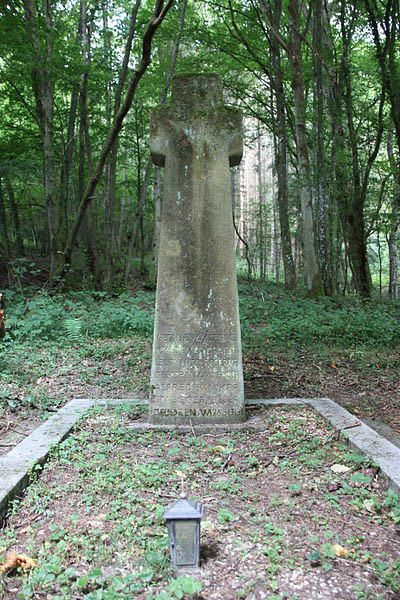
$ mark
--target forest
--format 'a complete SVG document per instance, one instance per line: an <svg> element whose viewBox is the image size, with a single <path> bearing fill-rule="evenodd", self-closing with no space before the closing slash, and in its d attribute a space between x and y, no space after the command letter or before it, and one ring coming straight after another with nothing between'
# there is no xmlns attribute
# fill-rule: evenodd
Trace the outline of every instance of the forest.
<svg viewBox="0 0 400 600"><path fill-rule="evenodd" d="M163 170L152 165L149 154L149 122L153 109L167 103L173 75L193 72L218 73L224 81L226 104L238 107L244 112L246 149L242 165L232 169L232 194L239 268L250 277L271 280L312 298L350 295L396 299L398 295L398 248L400 215L399 168L400 128L399 3L395 0L277 1L262 0L174 1L79 0L20 0L2 3L0 24L1 124L0 133L0 279L4 289L31 283L50 290L87 289L111 292L127 290L137 276L154 283L162 198Z"/></svg>
<svg viewBox="0 0 400 600"><path fill-rule="evenodd" d="M399 228L400 221L400 0L1 0L0 15L0 598L71 600L317 600L394 600L400 597L400 511L398 458L400 443L399 376L400 354ZM243 365L243 428L192 423L182 430L172 422L160 429L150 423L157 333L155 299L165 169L153 164L149 149L151 115L169 105L175 75L216 73L224 84L224 114L243 112L244 158L226 174L224 188L235 247L230 272L236 304L236 264L240 318L238 358L228 362L228 343L205 364L199 406L210 411L223 388L212 389L213 362ZM185 495L203 504L202 524L190 541L198 545L200 570L172 571L165 507ZM193 342L194 329L183 331L184 312L178 287L165 285L181 311L176 323L167 322L168 339L184 334ZM187 360L203 359L203 351L217 348L213 321L204 322L214 342L188 351ZM177 409L182 403L182 362L171 375ZM352 443L363 435L372 452ZM314 404L327 407L329 414L313 409ZM185 276L197 277L185 263ZM383 470L392 456L392 472ZM185 379L199 374L197 365Z"/></svg>

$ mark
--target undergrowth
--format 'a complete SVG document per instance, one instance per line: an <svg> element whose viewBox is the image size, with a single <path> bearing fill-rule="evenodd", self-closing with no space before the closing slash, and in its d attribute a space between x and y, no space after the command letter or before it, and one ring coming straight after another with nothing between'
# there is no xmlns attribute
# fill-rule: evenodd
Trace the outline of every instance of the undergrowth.
<svg viewBox="0 0 400 600"><path fill-rule="evenodd" d="M5 294L7 335L0 343L0 408L6 405L12 409L24 406L43 407L54 405L54 400L36 385L39 379L55 373L57 377L72 372L78 381L104 386L105 393L112 393L112 389L140 390L146 391L148 385L154 314L154 292L140 291L134 295L126 292L116 296L90 291L51 296L44 292L31 295L6 289ZM400 303L363 302L352 299L337 300L325 297L317 301L302 298L286 293L280 286L256 282L239 284L242 338L244 355L265 358L274 353L289 361L303 352L321 358L335 352L345 353L362 368L371 362L369 355L378 353L388 368L397 359L393 350L400 342ZM124 360L125 370L120 372L117 378L106 364L106 360L115 361L120 366Z"/></svg>
<svg viewBox="0 0 400 600"><path fill-rule="evenodd" d="M345 349L361 348L392 348L400 343L400 303L364 302L351 299L338 301L327 296L317 301L298 297L284 292L277 287L257 284L241 284L239 294L243 344L245 349L259 351L269 346L292 348L313 348L315 345L337 347Z"/></svg>
<svg viewBox="0 0 400 600"><path fill-rule="evenodd" d="M304 348L318 344L349 348L359 347L372 348L391 348L398 344L400 339L400 303L366 302L348 299L341 301L326 297L317 301L294 296L271 284L241 283L239 289L242 337L245 348L249 350L260 350L277 345L289 348L295 346ZM7 327L9 332L4 343L21 343L41 341L56 341L64 346L85 339L112 339L126 337L137 334L150 338L152 334L154 314L154 293L141 291L135 294L123 293L115 298L101 292L71 292L66 295L50 296L43 292L27 299L8 289L5 293L7 308Z"/></svg>

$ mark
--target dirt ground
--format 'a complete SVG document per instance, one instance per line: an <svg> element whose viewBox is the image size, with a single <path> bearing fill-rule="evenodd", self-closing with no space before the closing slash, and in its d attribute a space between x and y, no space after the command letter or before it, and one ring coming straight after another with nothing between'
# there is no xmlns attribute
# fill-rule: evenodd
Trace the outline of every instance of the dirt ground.
<svg viewBox="0 0 400 600"><path fill-rule="evenodd" d="M132 598L161 600L183 597L168 591L178 583L169 569L168 539L162 515L168 503L179 495L182 480L188 494L204 503L200 572L192 576L203 588L196 594L183 596L199 600L284 600L395 600L400 598L399 522L400 506L384 489L374 466L340 442L336 434L310 407L258 408L255 417L265 425L265 432L220 434L135 433L128 425L145 418L139 407L122 409L113 411L98 408L57 451L9 519L7 527L0 532L0 551L3 557L12 550L30 555L40 564L25 575L15 570L2 578L1 599L34 598L47 600L116 599Z"/></svg>
<svg viewBox="0 0 400 600"><path fill-rule="evenodd" d="M267 398L290 397L308 398L325 397L330 398L360 418L364 416L382 420L400 433L400 349L385 354L372 354L362 367L349 352L334 353L327 359L316 358L310 352L300 353L289 363L285 355L276 355L265 362L265 357L250 356L245 358L244 363L246 398Z"/></svg>
<svg viewBox="0 0 400 600"><path fill-rule="evenodd" d="M321 359L308 352L299 353L288 359L287 355L274 354L270 357L252 355L244 357L245 395L247 399L294 397L306 398L329 397L361 419L365 417L382 420L400 434L400 350L386 355L372 355L362 368L352 355L345 352ZM147 386L150 376L150 343L147 349L147 357L139 366L139 370L133 371L129 353L130 342L127 342L127 350L118 355L100 361L88 356L78 365L70 364L70 358L60 354L55 367L48 373L38 378L34 386L37 395L52 399L54 406L47 404L45 410L36 405L30 406L19 403L27 392L21 387L15 386L10 392L11 398L15 397L16 408L4 410L0 416L0 455L7 452L61 405L74 398L147 398ZM105 340L97 344L116 342Z"/></svg>

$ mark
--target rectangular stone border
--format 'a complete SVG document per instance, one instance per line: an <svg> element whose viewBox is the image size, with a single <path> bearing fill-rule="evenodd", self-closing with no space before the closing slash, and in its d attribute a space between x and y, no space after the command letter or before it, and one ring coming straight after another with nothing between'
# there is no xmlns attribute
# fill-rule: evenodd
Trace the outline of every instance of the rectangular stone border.
<svg viewBox="0 0 400 600"><path fill-rule="evenodd" d="M72 429L80 419L94 405L112 408L123 404L137 404L144 405L148 402L138 399L76 399L71 401L5 455L0 458L0 523L5 519L9 503L29 484L30 475L35 466L44 463L48 457L52 448L65 439ZM328 398L306 399L296 398L284 399L274 399L248 400L245 405L308 405L312 407L332 425L348 442L353 447L367 456L378 465L385 482L400 498L400 449L347 411ZM226 431L253 429L259 430L258 422L252 425L251 418L247 424L217 428L211 426L211 430ZM137 431L150 429L150 423L136 423L131 427ZM172 427L153 426L154 429L172 429ZM199 426L194 426L192 431L200 433ZM186 427L186 431L191 429Z"/></svg>
<svg viewBox="0 0 400 600"><path fill-rule="evenodd" d="M133 400L74 399L59 410L50 418L36 429L27 437L6 454L0 457L0 525L6 515L9 503L29 484L31 473L35 466L42 464L46 461L52 448L65 439L79 420L94 404L106 406L114 406L133 402ZM136 405L141 401L135 401Z"/></svg>

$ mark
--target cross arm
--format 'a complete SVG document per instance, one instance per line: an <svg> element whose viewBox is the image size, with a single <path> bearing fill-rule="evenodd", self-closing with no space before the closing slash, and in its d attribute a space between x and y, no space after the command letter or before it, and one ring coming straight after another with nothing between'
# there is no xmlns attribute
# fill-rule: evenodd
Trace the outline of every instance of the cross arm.
<svg viewBox="0 0 400 600"><path fill-rule="evenodd" d="M232 134L229 146L229 166L231 167L238 166L241 161L243 153L243 142L242 119L242 114L240 110L232 108L227 108L229 119L229 123L232 133Z"/></svg>
<svg viewBox="0 0 400 600"><path fill-rule="evenodd" d="M163 121L165 117L165 107L154 111L151 121L150 142L150 150L153 163L157 166L164 167L168 148L167 136L163 125Z"/></svg>

